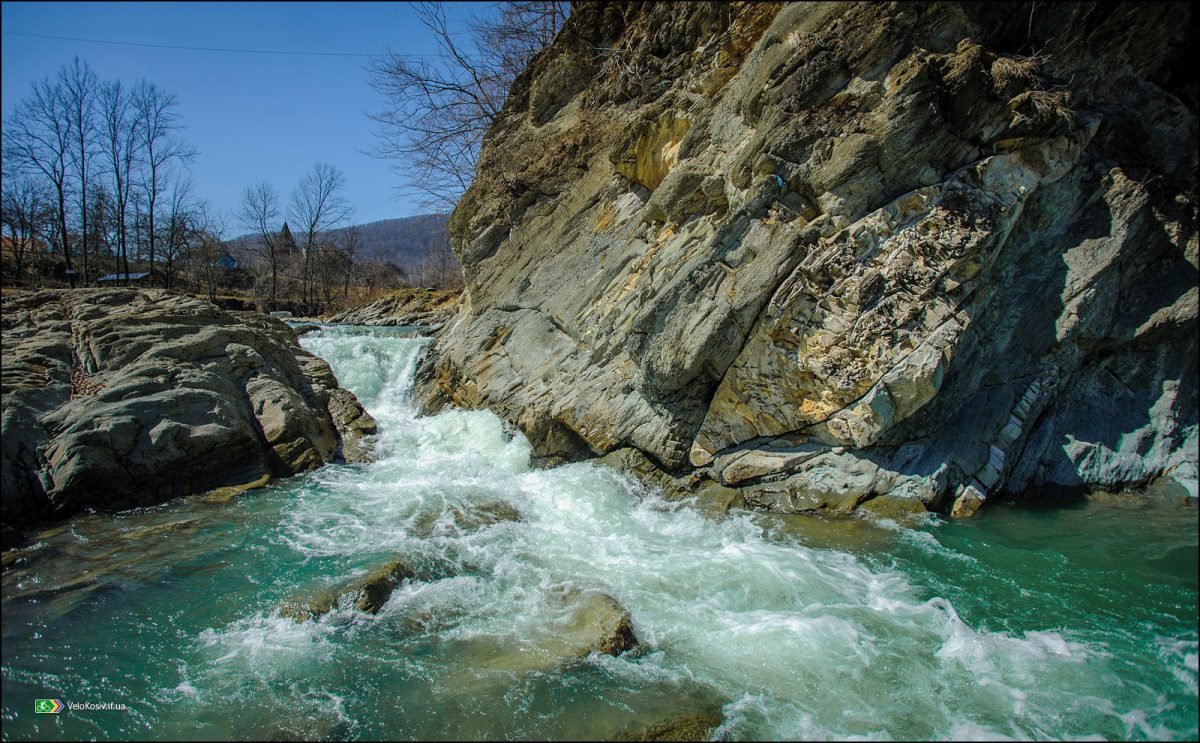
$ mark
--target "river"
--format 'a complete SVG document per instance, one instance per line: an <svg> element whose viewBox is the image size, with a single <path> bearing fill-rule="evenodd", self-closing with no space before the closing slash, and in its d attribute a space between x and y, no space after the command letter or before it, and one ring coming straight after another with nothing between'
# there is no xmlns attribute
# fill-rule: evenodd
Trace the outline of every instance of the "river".
<svg viewBox="0 0 1200 743"><path fill-rule="evenodd" d="M839 521L736 512L717 518L662 499L613 470L587 463L532 470L528 443L488 411L457 411L417 418L408 400L417 358L427 341L394 331L331 327L304 337L303 345L328 360L342 384L354 391L380 424L377 461L368 465L334 465L231 498L192 497L137 511L82 516L38 534L31 545L6 554L3 578L3 739L385 739L608 738L638 734L680 718L719 712L723 739L995 739L999 738L1192 739L1197 737L1197 506L1140 497L1097 497L1052 507L995 506L961 523L931 516L910 526L863 518ZM546 653L577 590L608 592L630 611L642 648L629 654L564 661ZM423 576L403 583L376 616L344 609L299 624L277 613L297 593L360 573L399 555ZM500 502L513 506L521 518L477 525L454 518ZM34 698L126 707L33 714Z"/></svg>

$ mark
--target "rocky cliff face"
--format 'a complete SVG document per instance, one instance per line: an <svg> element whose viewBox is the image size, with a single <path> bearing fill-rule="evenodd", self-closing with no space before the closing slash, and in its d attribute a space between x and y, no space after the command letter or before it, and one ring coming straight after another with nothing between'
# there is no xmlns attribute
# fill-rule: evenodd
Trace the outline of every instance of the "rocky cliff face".
<svg viewBox="0 0 1200 743"><path fill-rule="evenodd" d="M1165 477L1197 494L1197 374L1196 79L1189 66L1194 48L1187 5L748 3L582 4L552 46L520 77L485 143L476 179L450 220L450 230L467 284L462 307L420 369L418 388L430 410L446 403L489 407L520 426L548 462L614 452L678 490L737 488L747 504L776 511L849 510L868 500L969 513L989 496L1145 485Z"/></svg>
<svg viewBox="0 0 1200 743"><path fill-rule="evenodd" d="M156 503L170 497L228 486L265 483L271 477L292 475L334 460L360 461L369 456L369 435L375 432L374 422L350 391L340 388L327 363L299 347L287 325L257 313L227 313L206 302L159 291L111 289L44 291L5 300L3 311L3 483L2 516L6 525L20 526L90 508L119 508Z"/></svg>

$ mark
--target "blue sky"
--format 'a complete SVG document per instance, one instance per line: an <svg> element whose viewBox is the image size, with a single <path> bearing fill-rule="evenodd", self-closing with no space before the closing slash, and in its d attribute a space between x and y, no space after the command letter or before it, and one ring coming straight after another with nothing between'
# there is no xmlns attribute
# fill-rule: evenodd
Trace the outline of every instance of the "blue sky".
<svg viewBox="0 0 1200 743"><path fill-rule="evenodd" d="M420 206L396 196L397 177L386 163L361 153L376 143L366 114L381 109L382 97L367 85L366 57L276 55L174 50L28 37L11 32L181 46L377 55L387 47L404 54L434 54L437 46L406 3L237 3L65 3L5 1L1 6L3 35L0 46L3 116L28 92L32 81L54 74L77 53L103 79L120 79L131 84L142 76L177 94L186 137L199 154L192 168L198 192L228 217L230 235L242 232L233 218L242 190L253 181L269 180L285 199L299 178L316 161L332 162L347 174L347 195L358 208L353 221L360 223L420 213ZM492 3L447 3L447 17L461 29L472 14L489 14Z"/></svg>

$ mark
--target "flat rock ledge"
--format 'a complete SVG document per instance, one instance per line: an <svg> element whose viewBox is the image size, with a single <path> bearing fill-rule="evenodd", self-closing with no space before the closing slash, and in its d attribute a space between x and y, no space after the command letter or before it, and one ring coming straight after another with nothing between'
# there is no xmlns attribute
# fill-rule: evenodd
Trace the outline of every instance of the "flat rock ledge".
<svg viewBox="0 0 1200 743"><path fill-rule="evenodd" d="M3 310L2 434L3 484L0 513L7 532L90 509L115 510L153 504L176 496L268 482L337 461L368 461L376 425L351 392L340 387L327 363L299 346L293 331L281 321L257 313L224 311L205 301L158 290L80 289L43 291L5 299Z"/></svg>

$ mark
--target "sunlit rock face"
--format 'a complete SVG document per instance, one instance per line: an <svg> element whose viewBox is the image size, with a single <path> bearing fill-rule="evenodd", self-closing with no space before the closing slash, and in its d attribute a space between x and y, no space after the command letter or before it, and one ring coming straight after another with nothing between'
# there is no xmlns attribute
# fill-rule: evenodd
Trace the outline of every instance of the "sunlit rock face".
<svg viewBox="0 0 1200 743"><path fill-rule="evenodd" d="M522 75L485 143L476 179L450 220L451 236L468 284L460 308L418 373L418 392L430 410L447 403L490 407L525 431L543 461L554 462L629 448L642 452L685 493L708 486L738 486L751 506L781 511L850 510L878 496L965 515L997 494L1140 486L1158 481L1197 494L1197 376L1196 81L1190 72L1191 16L1187 5L763 4L582 4L557 39Z"/></svg>
<svg viewBox="0 0 1200 743"><path fill-rule="evenodd" d="M296 474L335 460L368 460L376 423L348 390L341 388L326 362L301 348L288 325L255 312L228 313L205 301L155 290L80 289L37 292L5 300L3 330L3 520L15 527L88 509L124 508L157 503L169 497L231 486L261 485L272 477Z"/></svg>

